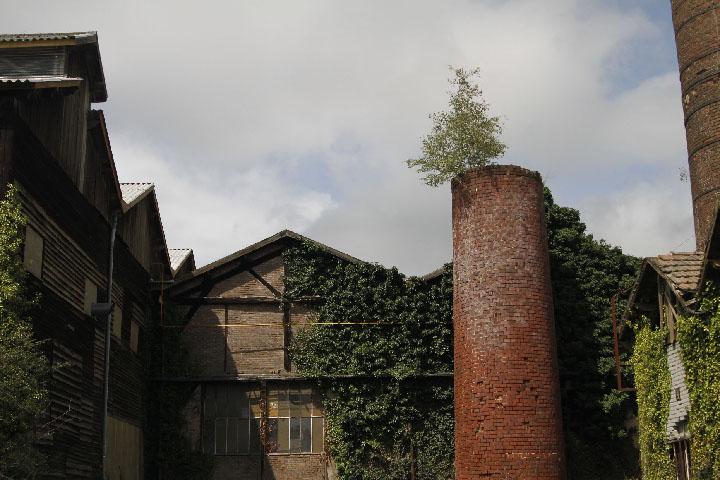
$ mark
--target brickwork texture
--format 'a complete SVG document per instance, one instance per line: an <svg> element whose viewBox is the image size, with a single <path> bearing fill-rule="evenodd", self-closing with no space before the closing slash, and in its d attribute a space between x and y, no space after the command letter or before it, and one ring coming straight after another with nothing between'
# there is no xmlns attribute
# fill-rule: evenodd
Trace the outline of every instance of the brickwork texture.
<svg viewBox="0 0 720 480"><path fill-rule="evenodd" d="M455 370L455 462L457 479L565 479L565 466L550 273L541 178L538 173L510 165L485 167L469 171L452 184L452 209L454 280Z"/></svg>
<svg viewBox="0 0 720 480"><path fill-rule="evenodd" d="M720 28L720 4L715 0L671 0L681 85L685 124L697 249L705 250L720 188L720 49L718 32Z"/></svg>

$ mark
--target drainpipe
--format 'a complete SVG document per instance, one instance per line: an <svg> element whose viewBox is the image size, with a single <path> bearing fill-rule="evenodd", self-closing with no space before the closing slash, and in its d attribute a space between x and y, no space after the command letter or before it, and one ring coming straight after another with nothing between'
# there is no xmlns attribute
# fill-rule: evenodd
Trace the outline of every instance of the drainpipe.
<svg viewBox="0 0 720 480"><path fill-rule="evenodd" d="M112 308L107 314L106 318L105 335L104 370L103 399L101 431L102 443L102 468L101 479L106 480L107 437L108 392L109 388L109 371L110 349L110 334L112 315ZM108 269L107 280L107 303L112 304L112 287L114 254L114 248L118 217L118 213L113 213L112 218L110 240Z"/></svg>

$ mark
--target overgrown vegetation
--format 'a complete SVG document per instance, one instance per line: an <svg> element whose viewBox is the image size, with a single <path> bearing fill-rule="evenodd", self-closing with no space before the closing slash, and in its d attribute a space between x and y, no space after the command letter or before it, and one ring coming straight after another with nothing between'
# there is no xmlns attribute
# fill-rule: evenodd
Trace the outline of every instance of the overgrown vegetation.
<svg viewBox="0 0 720 480"><path fill-rule="evenodd" d="M630 256L587 233L578 210L556 205L550 191L545 188L545 205L554 307L568 473L569 478L584 480L622 479L639 475L637 453L624 422L634 409L634 398L616 390L610 299L618 291L632 285L641 259ZM624 304L620 303L617 310L622 311Z"/></svg>
<svg viewBox="0 0 720 480"><path fill-rule="evenodd" d="M47 358L42 354L39 342L33 339L30 313L37 303L37 299L31 296L26 287L27 272L22 262L21 256L26 220L22 213L18 192L14 186L10 185L5 199L0 202L0 478L14 479L19 478L34 478L39 475L45 460L35 447L35 439L42 420L46 416L48 401L46 384L50 369Z"/></svg>
<svg viewBox="0 0 720 480"><path fill-rule="evenodd" d="M202 452L199 445L192 445L186 432L187 424L185 408L198 384L189 382L169 382L156 379L163 378L186 378L193 375L193 367L189 352L183 345L180 328L161 328L160 323L160 305L154 301L149 301L148 326L146 343L148 349L146 357L148 382L146 400L147 421L145 431L145 477L151 479L170 479L207 480L211 478L214 465L214 456ZM168 325L181 325L182 313L176 306L166 303L163 310L163 324Z"/></svg>
<svg viewBox="0 0 720 480"><path fill-rule="evenodd" d="M710 281L700 297L700 307L703 314L698 316L681 315L677 325L677 341L680 346L682 359L686 374L686 382L690 396L690 418L688 428L691 434L691 463L693 478L707 480L720 478L720 285Z"/></svg>
<svg viewBox="0 0 720 480"><path fill-rule="evenodd" d="M504 154L506 147L498 138L502 131L502 126L498 117L488 116L489 106L482 97L482 91L473 81L473 77L479 76L479 69L466 70L461 68L453 69L454 77L448 81L456 88L449 92L450 98L449 102L450 110L431 114L433 125L431 132L422 141L422 154L419 158L406 160L408 167L417 167L418 172L426 174L423 180L426 184L436 187L456 177L469 168L485 166Z"/></svg>
<svg viewBox="0 0 720 480"><path fill-rule="evenodd" d="M352 264L335 257L316 244L306 243L285 253L289 268L285 293L291 296L320 295L326 300L316 311L317 322L356 322L362 325L317 325L296 335L289 351L300 372L309 376L337 376L322 382L321 388L334 393L325 399L329 429L329 447L343 479L383 479L406 478L410 468L410 441L415 447L416 479L445 479L452 476L453 444L452 381L423 375L452 371L452 265L447 265L441 277L431 284L373 264ZM637 474L637 459L624 422L634 403L627 395L612 391L614 379L610 298L616 291L632 283L639 261L587 234L576 210L556 205L547 189L545 197L563 402L563 411L569 474L572 479L621 479ZM339 378L346 375L363 376L355 379Z"/></svg>
<svg viewBox="0 0 720 480"><path fill-rule="evenodd" d="M414 450L416 479L445 479L453 476L453 398L451 377L430 377L426 375L452 372L452 277L449 269L432 285L414 277L407 279L395 269L387 269L379 265L349 263L331 254L317 244L308 242L286 251L289 273L286 279L286 294L290 296L319 295L326 299L316 312L317 322L357 322L357 325L317 325L299 332L291 345L290 354L298 369L306 375L332 377L321 382L328 425L327 442L342 479L406 479L413 463L411 444Z"/></svg>
<svg viewBox="0 0 720 480"><path fill-rule="evenodd" d="M668 454L668 447L665 431L669 410L671 379L667 359L665 339L667 331L653 327L647 317L641 316L638 322L633 325L635 332L635 342L632 360L637 391L638 414L640 427L640 440L641 461L644 480L671 480L676 478L672 462Z"/></svg>

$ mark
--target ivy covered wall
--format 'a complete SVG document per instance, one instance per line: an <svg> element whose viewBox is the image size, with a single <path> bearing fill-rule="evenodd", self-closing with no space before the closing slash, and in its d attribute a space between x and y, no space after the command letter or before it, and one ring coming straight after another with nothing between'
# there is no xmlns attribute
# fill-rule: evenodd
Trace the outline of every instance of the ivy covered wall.
<svg viewBox="0 0 720 480"><path fill-rule="evenodd" d="M325 396L329 448L342 478L383 479L406 478L413 467L417 479L445 479L452 476L453 446L453 411L452 378L438 375L452 372L452 265L446 265L444 274L433 283L403 276L398 271L373 264L352 264L332 255L317 244L307 242L285 253L288 270L285 293L290 297L318 295L326 299L316 310L317 323L356 323L352 325L316 325L297 334L289 351L301 374L323 377L321 388L332 394ZM588 235L577 210L557 205L546 188L545 203L552 280L569 476L575 479L622 479L638 474L637 454L624 423L635 407L630 395L614 391L614 362L609 300L614 293L632 283L640 260Z"/></svg>
<svg viewBox="0 0 720 480"><path fill-rule="evenodd" d="M681 355L686 373L686 383L690 396L689 430L691 435L691 465L693 478L707 480L720 478L720 284L710 281L700 297L700 307L701 315L680 315L677 327L677 341L681 348Z"/></svg>
<svg viewBox="0 0 720 480"><path fill-rule="evenodd" d="M642 316L633 326L635 333L635 343L631 362L634 368L635 385L637 389L638 415L640 430L639 435L643 480L672 480L676 478L673 464L668 453L668 445L666 439L666 425L669 413L671 378L668 365L665 340L668 331L652 326L648 317Z"/></svg>

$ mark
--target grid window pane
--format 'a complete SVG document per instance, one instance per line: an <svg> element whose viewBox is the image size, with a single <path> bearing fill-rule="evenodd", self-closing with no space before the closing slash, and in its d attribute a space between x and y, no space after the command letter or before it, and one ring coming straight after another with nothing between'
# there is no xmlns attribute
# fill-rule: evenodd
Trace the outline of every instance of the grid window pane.
<svg viewBox="0 0 720 480"><path fill-rule="evenodd" d="M312 415L318 417L323 416L322 402L320 393L316 391L313 391L312 398L313 406L312 411L313 409Z"/></svg>
<svg viewBox="0 0 720 480"><path fill-rule="evenodd" d="M217 418L215 422L215 454L223 454L227 453L226 439L227 437L227 418Z"/></svg>
<svg viewBox="0 0 720 480"><path fill-rule="evenodd" d="M248 407L247 386L243 385L231 385L228 389L228 416L233 417L247 417Z"/></svg>
<svg viewBox="0 0 720 480"><path fill-rule="evenodd" d="M232 418L228 418L227 429L227 454L238 454L238 418L234 418L230 417Z"/></svg>
<svg viewBox="0 0 720 480"><path fill-rule="evenodd" d="M312 389L307 387L301 389L301 417L308 417L312 416Z"/></svg>
<svg viewBox="0 0 720 480"><path fill-rule="evenodd" d="M290 451L289 438L289 428L290 420L287 418L279 418L278 421L278 444L277 451L279 452L286 453Z"/></svg>
<svg viewBox="0 0 720 480"><path fill-rule="evenodd" d="M278 388L268 388L268 395L267 399L268 411L268 418L274 418L278 417Z"/></svg>
<svg viewBox="0 0 720 480"><path fill-rule="evenodd" d="M260 399L260 391L254 389L249 392L250 402L250 414L251 418L257 418L261 417Z"/></svg>
<svg viewBox="0 0 720 480"><path fill-rule="evenodd" d="M228 407L227 396L228 390L227 386L221 385L216 389L216 417L228 417Z"/></svg>
<svg viewBox="0 0 720 480"><path fill-rule="evenodd" d="M214 454L215 434L215 421L214 417L209 419L205 419L203 423L203 448L205 453Z"/></svg>
<svg viewBox="0 0 720 480"><path fill-rule="evenodd" d="M323 417L316 417L312 419L312 453L323 453Z"/></svg>
<svg viewBox="0 0 720 480"><path fill-rule="evenodd" d="M284 385L278 388L278 417L289 417L289 409L290 411L289 402L289 397L288 393L287 386Z"/></svg>
<svg viewBox="0 0 720 480"><path fill-rule="evenodd" d="M300 428L301 446L300 448L302 452L311 452L312 448L311 435L311 418L307 417L300 418Z"/></svg>
<svg viewBox="0 0 720 480"><path fill-rule="evenodd" d="M294 453L298 453L301 451L300 434L300 418L296 417L290 417L290 452Z"/></svg>
<svg viewBox="0 0 720 480"><path fill-rule="evenodd" d="M253 418L249 420L250 422L250 454L260 454L260 418Z"/></svg>
<svg viewBox="0 0 720 480"><path fill-rule="evenodd" d="M238 418L238 454L247 454L249 449L249 418Z"/></svg>
<svg viewBox="0 0 720 480"><path fill-rule="evenodd" d="M290 417L298 417L302 416L302 398L300 389L296 387L292 387L289 389L290 401Z"/></svg>

